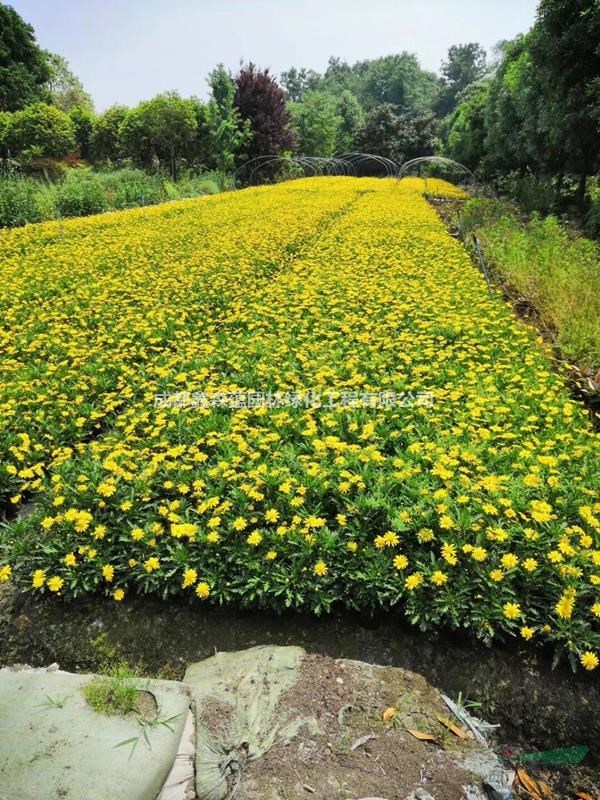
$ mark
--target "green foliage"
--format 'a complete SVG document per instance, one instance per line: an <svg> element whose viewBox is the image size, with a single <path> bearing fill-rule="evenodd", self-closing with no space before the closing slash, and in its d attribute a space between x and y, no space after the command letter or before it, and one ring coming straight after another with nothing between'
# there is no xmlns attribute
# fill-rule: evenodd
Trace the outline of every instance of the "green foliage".
<svg viewBox="0 0 600 800"><path fill-rule="evenodd" d="M359 102L355 95L346 88L341 93L337 100L336 107L336 113L340 120L337 131L336 152L341 153L351 152L355 149L358 133L364 122L364 116Z"/></svg>
<svg viewBox="0 0 600 800"><path fill-rule="evenodd" d="M454 45L448 49L448 60L442 64L443 86L436 103L436 109L440 116L445 116L453 111L457 104L458 97L466 88L482 79L486 71L486 53L479 43L470 43L461 45Z"/></svg>
<svg viewBox="0 0 600 800"><path fill-rule="evenodd" d="M553 334L563 356L571 362L583 367L600 367L600 361L600 245L569 233L553 215L543 219L535 215L529 220L522 219L510 203L494 200L474 199L466 202L462 216L463 231L476 231L484 245L485 251L497 272L502 277L537 309L549 332Z"/></svg>
<svg viewBox="0 0 600 800"><path fill-rule="evenodd" d="M485 144L486 132L486 112L489 96L489 83L474 83L464 91L458 105L446 122L444 128L444 138L446 142L445 154L474 171L480 165L486 154Z"/></svg>
<svg viewBox="0 0 600 800"><path fill-rule="evenodd" d="M396 114L391 104L384 104L377 107L367 116L365 124L358 137L359 147L366 152L388 157L399 163L412 158L432 154L436 143L436 121L432 112L422 111L400 116Z"/></svg>
<svg viewBox="0 0 600 800"><path fill-rule="evenodd" d="M211 91L211 98L206 108L205 124L211 155L211 164L221 175L223 180L226 173L233 172L237 155L251 139L252 135L249 120L242 121L240 114L234 103L235 91L233 81L221 63L216 69L211 72L208 81Z"/></svg>
<svg viewBox="0 0 600 800"><path fill-rule="evenodd" d="M298 137L298 151L303 154L314 156L329 157L333 155L336 149L341 119L337 112L335 100L332 96L322 92L311 91L306 94L304 102L291 105L294 122L294 128Z"/></svg>
<svg viewBox="0 0 600 800"><path fill-rule="evenodd" d="M590 206L586 216L585 227L586 233L593 238L600 238L600 186L597 178L595 180L594 185L590 188L589 193Z"/></svg>
<svg viewBox="0 0 600 800"><path fill-rule="evenodd" d="M152 167L155 159L161 165L168 168L172 177L177 179L178 163L181 158L192 158L197 128L197 119L195 111L195 101L181 98L177 93L171 92L160 95L149 101L140 103L137 107L127 112L119 128L119 137L121 149L138 165L147 168Z"/></svg>
<svg viewBox="0 0 600 800"><path fill-rule="evenodd" d="M65 180L58 186L56 194L56 208L59 215L69 217L85 216L105 211L108 207L107 199L100 180L91 170L78 169L69 171Z"/></svg>
<svg viewBox="0 0 600 800"><path fill-rule="evenodd" d="M137 710L139 694L139 690L136 686L136 675L127 664L123 663L111 668L108 675L97 677L84 686L83 693L87 703L95 712L110 715L118 714L123 715L133 713Z"/></svg>
<svg viewBox="0 0 600 800"><path fill-rule="evenodd" d="M67 113L76 107L93 112L93 102L91 96L85 91L81 82L72 72L66 59L57 54L47 53L50 75L47 86L51 103Z"/></svg>
<svg viewBox="0 0 600 800"><path fill-rule="evenodd" d="M27 24L11 6L0 3L0 111L15 111L44 98L44 85L49 78L50 72L46 55L37 45L33 28Z"/></svg>
<svg viewBox="0 0 600 800"><path fill-rule="evenodd" d="M13 113L9 119L5 134L5 143L13 156L17 156L27 162L43 157L60 158L76 148L76 131L74 123L69 116L56 107L42 103L36 103L24 109Z"/></svg>
<svg viewBox="0 0 600 800"><path fill-rule="evenodd" d="M18 177L0 177L0 228L21 226L31 222L36 222L42 220L42 215L37 200L36 184L30 179Z"/></svg>
<svg viewBox="0 0 600 800"><path fill-rule="evenodd" d="M289 102L294 103L303 102L307 93L317 89L321 78L319 74L312 70L300 69L293 67L286 71L281 74L281 82Z"/></svg>
<svg viewBox="0 0 600 800"><path fill-rule="evenodd" d="M82 159L90 160L92 156L92 144L94 133L94 115L88 108L81 106L73 106L68 112L75 129L75 137L79 154Z"/></svg>
<svg viewBox="0 0 600 800"><path fill-rule="evenodd" d="M92 146L93 158L99 162L111 162L115 163L119 161L121 154L119 134L120 128L129 110L123 106L115 105L96 117L94 127L92 141Z"/></svg>

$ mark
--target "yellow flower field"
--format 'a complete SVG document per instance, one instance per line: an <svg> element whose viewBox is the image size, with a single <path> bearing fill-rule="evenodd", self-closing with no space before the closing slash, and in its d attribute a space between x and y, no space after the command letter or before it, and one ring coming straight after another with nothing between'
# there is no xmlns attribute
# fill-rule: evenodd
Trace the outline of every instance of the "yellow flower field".
<svg viewBox="0 0 600 800"><path fill-rule="evenodd" d="M423 197L423 180L317 178L62 223L47 223L0 233L0 500L10 521L0 532L0 580L12 580L35 591L72 596L98 591L125 603L132 592L188 595L194 601L322 611L334 607L400 609L414 625L467 627L483 639L509 635L556 644L592 670L598 664L600 603L600 440L551 367L541 341L499 298L489 298L483 279ZM428 180L428 192L456 194L454 187Z"/></svg>

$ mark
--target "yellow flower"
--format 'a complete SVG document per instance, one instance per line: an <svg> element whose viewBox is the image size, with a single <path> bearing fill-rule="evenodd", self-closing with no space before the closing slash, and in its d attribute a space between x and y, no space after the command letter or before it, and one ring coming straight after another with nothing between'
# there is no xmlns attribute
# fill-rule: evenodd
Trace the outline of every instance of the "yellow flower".
<svg viewBox="0 0 600 800"><path fill-rule="evenodd" d="M351 540L347 542L346 546L349 551L353 553L355 553L358 549L358 545L356 541Z"/></svg>
<svg viewBox="0 0 600 800"><path fill-rule="evenodd" d="M475 561L482 562L487 559L487 552L485 548L481 547L475 547L472 552L471 556Z"/></svg>
<svg viewBox="0 0 600 800"><path fill-rule="evenodd" d="M497 569L495 569L490 572L490 577L493 581L497 582L501 582L504 578L505 577L505 573L501 570Z"/></svg>
<svg viewBox="0 0 600 800"><path fill-rule="evenodd" d="M273 550L269 550L266 554L265 558L268 560L273 560L277 558L277 551Z"/></svg>
<svg viewBox="0 0 600 800"><path fill-rule="evenodd" d="M555 606L555 611L557 615L564 619L570 619L573 612L575 601L574 596L572 592L566 591Z"/></svg>
<svg viewBox="0 0 600 800"><path fill-rule="evenodd" d="M0 567L0 583L6 582L10 579L12 571L10 566L6 565Z"/></svg>
<svg viewBox="0 0 600 800"><path fill-rule="evenodd" d="M68 567L72 567L76 566L77 562L76 555L72 552L67 554L64 558L64 564Z"/></svg>
<svg viewBox="0 0 600 800"><path fill-rule="evenodd" d="M47 585L50 591L58 593L64 584L64 580L58 576L53 576L47 581Z"/></svg>
<svg viewBox="0 0 600 800"><path fill-rule="evenodd" d="M519 562L519 560L517 556L511 553L509 553L504 555L501 559L501 563L503 567L507 569L511 569L517 566Z"/></svg>
<svg viewBox="0 0 600 800"><path fill-rule="evenodd" d="M405 586L408 591L412 591L423 583L423 578L422 573L416 572L408 576L405 580Z"/></svg>
<svg viewBox="0 0 600 800"><path fill-rule="evenodd" d="M531 628L526 626L522 626L524 627L521 627L520 632L521 636L526 640L530 640L534 635L535 631Z"/></svg>
<svg viewBox="0 0 600 800"><path fill-rule="evenodd" d="M277 510L275 509L270 509L266 511L265 516L265 520L268 522L272 523L276 522L279 518L279 514Z"/></svg>
<svg viewBox="0 0 600 800"><path fill-rule="evenodd" d="M595 602L591 607L591 611L594 616L599 617L600 617L600 602Z"/></svg>
<svg viewBox="0 0 600 800"><path fill-rule="evenodd" d="M212 544L216 543L220 540L220 536L218 532L214 531L210 531L207 535L207 541Z"/></svg>
<svg viewBox="0 0 600 800"><path fill-rule="evenodd" d="M207 582L201 582L196 585L195 593L198 597L202 599L206 599L210 595L211 591Z"/></svg>
<svg viewBox="0 0 600 800"><path fill-rule="evenodd" d="M522 614L520 606L518 603L506 602L503 607L503 613L506 618L511 620L519 618Z"/></svg>
<svg viewBox="0 0 600 800"><path fill-rule="evenodd" d="M323 560L320 560L314 565L313 570L314 574L320 577L325 576L328 572L328 568L326 564Z"/></svg>
<svg viewBox="0 0 600 800"><path fill-rule="evenodd" d="M46 574L45 570L41 569L37 569L33 574L32 581L32 586L35 588L41 588L45 584L46 580Z"/></svg>
<svg viewBox="0 0 600 800"><path fill-rule="evenodd" d="M184 573L182 584L182 588L186 588L196 583L198 577L196 569L191 568L187 568Z"/></svg>
<svg viewBox="0 0 600 800"><path fill-rule="evenodd" d="M337 522L340 526L344 526L347 522L347 516L344 514L339 513L336 517Z"/></svg>
<svg viewBox="0 0 600 800"><path fill-rule="evenodd" d="M244 530L247 526L247 521L242 517L237 517L234 521L232 526L234 530L239 531L240 531Z"/></svg>
<svg viewBox="0 0 600 800"><path fill-rule="evenodd" d="M537 568L538 562L532 558L528 558L523 561L523 568L528 572L533 572Z"/></svg>
<svg viewBox="0 0 600 800"><path fill-rule="evenodd" d="M160 560L156 557L149 557L144 563L144 568L147 573L150 573L159 569L160 567Z"/></svg>
<svg viewBox="0 0 600 800"><path fill-rule="evenodd" d="M404 554L399 554L394 557L393 561L394 567L398 570L403 570L408 566L409 562L408 558Z"/></svg>
<svg viewBox="0 0 600 800"><path fill-rule="evenodd" d="M145 534L144 530L143 529L138 527L134 527L131 531L130 535L134 541L139 541L143 539Z"/></svg>
<svg viewBox="0 0 600 800"><path fill-rule="evenodd" d="M123 589L122 588L118 588L116 589L115 589L112 596L113 596L114 600L118 601L122 601L125 597L125 593Z"/></svg>
<svg viewBox="0 0 600 800"><path fill-rule="evenodd" d="M442 556L447 563L451 565L457 565L456 547L454 544L448 543L443 543L441 551Z"/></svg>
<svg viewBox="0 0 600 800"><path fill-rule="evenodd" d="M254 531L248 536L246 540L248 544L255 547L259 545L262 541L263 537L258 531Z"/></svg>
<svg viewBox="0 0 600 800"><path fill-rule="evenodd" d="M582 654L580 658L580 662L585 669L590 671L598 667L599 661L598 657L593 651L587 651Z"/></svg>
<svg viewBox="0 0 600 800"><path fill-rule="evenodd" d="M432 575L430 580L434 584L438 586L444 585L448 580L448 576L439 570L436 570Z"/></svg>
<svg viewBox="0 0 600 800"><path fill-rule="evenodd" d="M102 575L104 579L108 582L112 581L114 577L114 567L111 565L104 565L102 568Z"/></svg>

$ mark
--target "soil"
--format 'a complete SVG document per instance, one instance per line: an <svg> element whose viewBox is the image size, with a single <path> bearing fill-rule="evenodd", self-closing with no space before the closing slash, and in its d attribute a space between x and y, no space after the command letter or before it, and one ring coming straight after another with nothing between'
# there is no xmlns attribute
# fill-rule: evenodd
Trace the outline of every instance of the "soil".
<svg viewBox="0 0 600 800"><path fill-rule="evenodd" d="M478 781L459 763L464 754L481 748L471 739L459 740L438 722L437 715L447 716L448 712L436 691L419 675L402 669L374 667L357 662L344 661L318 655L307 655L303 660L298 683L279 700L278 715L282 718L314 718L319 726L317 732L307 724L291 741L279 740L271 750L257 762L247 762L235 800L347 800L351 798L384 798L388 800L403 800L421 785L437 800L465 800L464 786ZM420 741L407 732L406 727L435 733L437 742ZM392 705L399 709L393 721L384 722L381 715Z"/></svg>

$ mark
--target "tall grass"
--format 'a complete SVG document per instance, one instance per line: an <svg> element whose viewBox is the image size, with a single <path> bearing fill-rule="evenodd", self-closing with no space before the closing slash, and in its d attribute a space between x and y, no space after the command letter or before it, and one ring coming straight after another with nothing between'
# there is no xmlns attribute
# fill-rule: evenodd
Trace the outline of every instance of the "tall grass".
<svg viewBox="0 0 600 800"><path fill-rule="evenodd" d="M150 175L140 170L127 168L111 171L96 171L86 168L74 168L67 171L63 179L50 183L28 177L9 175L0 176L0 228L21 226L28 223L64 217L85 216L109 210L116 210L160 203L168 200L218 193L220 189L219 177L209 173L200 176L186 177L175 183L159 175Z"/></svg>
<svg viewBox="0 0 600 800"><path fill-rule="evenodd" d="M471 199L463 206L461 223L464 231L475 231L482 242L493 268L528 301L533 304L548 327L553 331L556 342L563 356L571 362L581 367L592 368L600 366L600 245L573 233L554 216L542 218L534 214L529 220L520 216L515 206L502 201L481 199Z"/></svg>

